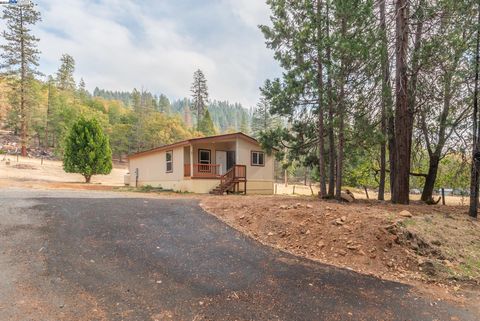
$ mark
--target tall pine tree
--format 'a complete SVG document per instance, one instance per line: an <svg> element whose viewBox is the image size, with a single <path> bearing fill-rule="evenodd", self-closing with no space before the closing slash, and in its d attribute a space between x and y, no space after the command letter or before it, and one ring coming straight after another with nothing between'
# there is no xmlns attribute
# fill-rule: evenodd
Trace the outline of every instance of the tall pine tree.
<svg viewBox="0 0 480 321"><path fill-rule="evenodd" d="M1 66L9 80L12 86L11 102L14 110L18 115L21 138L21 152L22 156L27 156L27 151L28 133L30 112L34 104L33 93L33 82L35 75L41 75L38 70L39 52L37 48L38 39L32 33L30 28L41 20L40 13L36 11L33 3L22 5L7 5L3 12L3 18L6 22L6 30L2 35L5 41L0 47L3 51L0 55L3 61Z"/></svg>
<svg viewBox="0 0 480 321"><path fill-rule="evenodd" d="M73 91L76 87L73 72L74 74L75 68L75 61L72 56L67 54L63 54L60 60L61 64L58 71L56 76L57 78L57 87L61 90L68 90Z"/></svg>
<svg viewBox="0 0 480 321"><path fill-rule="evenodd" d="M192 100L193 100L191 108L196 113L197 119L197 127L201 120L206 110L208 99L208 89L205 75L199 68L194 74L194 80L191 88L192 96Z"/></svg>

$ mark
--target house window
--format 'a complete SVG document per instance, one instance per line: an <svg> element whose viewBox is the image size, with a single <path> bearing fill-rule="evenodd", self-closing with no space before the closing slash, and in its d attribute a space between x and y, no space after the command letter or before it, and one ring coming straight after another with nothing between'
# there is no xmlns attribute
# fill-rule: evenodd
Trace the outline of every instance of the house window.
<svg viewBox="0 0 480 321"><path fill-rule="evenodd" d="M166 172L169 173L173 172L173 151L167 151L166 154Z"/></svg>
<svg viewBox="0 0 480 321"><path fill-rule="evenodd" d="M265 162L264 152L256 151L252 151L251 154L251 165L254 166L263 166L265 165L264 161Z"/></svg>
<svg viewBox="0 0 480 321"><path fill-rule="evenodd" d="M200 149L199 152L199 163L202 164L211 164L211 151L209 150L204 149Z"/></svg>

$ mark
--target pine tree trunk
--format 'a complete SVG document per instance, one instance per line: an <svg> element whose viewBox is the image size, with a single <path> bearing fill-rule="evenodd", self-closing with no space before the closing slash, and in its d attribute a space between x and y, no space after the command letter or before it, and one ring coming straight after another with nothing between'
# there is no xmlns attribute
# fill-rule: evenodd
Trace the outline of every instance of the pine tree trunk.
<svg viewBox="0 0 480 321"><path fill-rule="evenodd" d="M396 97L395 124L395 163L400 165L396 169L394 180L394 196L391 202L402 204L409 204L409 178L411 166L411 151L413 131L414 112L416 103L417 83L418 76L420 69L419 57L423 32L424 9L425 1L420 0L417 18L417 26L415 34L414 46L410 76L410 82L408 79L407 55L408 45L408 20L409 18L408 1L404 0L398 0L396 10L397 15L396 34Z"/></svg>
<svg viewBox="0 0 480 321"><path fill-rule="evenodd" d="M326 197L326 181L325 162L325 158L324 119L323 96L324 87L323 84L323 73L322 52L320 48L317 48L317 78L318 100L318 140L319 160L320 190L320 197ZM321 23L321 19L322 1L318 0L317 3L317 38L318 44L320 47L322 32Z"/></svg>
<svg viewBox="0 0 480 321"><path fill-rule="evenodd" d="M329 105L329 126L328 130L329 144L329 179L327 196L330 198L333 198L335 194L335 179L336 165L335 140L335 136L333 128L334 117L333 104L331 85L331 79L329 79L330 85L329 84L330 89Z"/></svg>
<svg viewBox="0 0 480 321"><path fill-rule="evenodd" d="M334 121L334 107L332 85L331 55L331 47L328 42L326 49L327 69L327 84L328 106L328 128L329 150L329 179L327 196L330 198L333 198L335 194L335 148ZM327 0L326 7L326 19L327 37L330 38L329 6L329 2Z"/></svg>
<svg viewBox="0 0 480 321"><path fill-rule="evenodd" d="M478 214L479 190L480 149L479 146L479 135L480 129L478 125L478 121L479 117L478 112L478 103L479 81L480 48L480 5L478 5L478 12L477 29L476 42L475 65L475 79L473 103L473 139L472 158L471 173L470 198L469 215L474 218L477 218Z"/></svg>
<svg viewBox="0 0 480 321"><path fill-rule="evenodd" d="M344 131L345 100L345 93L346 71L346 64L345 59L343 56L341 59L340 76L339 80L340 82L339 89L340 87L338 110L338 147L337 154L336 177L336 185L335 198L340 201L341 197L343 178L343 168L344 146L345 142ZM341 21L341 31L342 37L346 37L347 28L346 23L346 18L342 16Z"/></svg>
<svg viewBox="0 0 480 321"><path fill-rule="evenodd" d="M395 127L394 125L395 123L393 107L388 110L387 108L387 122L388 144L388 152L390 172L389 171L390 185L390 192L392 202L395 198L395 184L394 186L395 181L396 165L395 160L396 156L395 131Z"/></svg>
<svg viewBox="0 0 480 321"><path fill-rule="evenodd" d="M26 109L25 102L26 88L25 89L27 79L26 70L26 63L27 63L25 55L25 39L23 33L24 24L23 19L23 10L21 10L20 15L20 27L22 31L22 34L20 42L21 65L20 92L20 111L21 133L21 155L26 158L27 154L27 147L26 149L27 141L27 123Z"/></svg>
<svg viewBox="0 0 480 321"><path fill-rule="evenodd" d="M44 146L44 150L46 150L49 146L49 120L50 112L51 92L51 83L49 79L48 89L47 100L47 110L46 114L45 131L44 136L45 136L44 140L45 140Z"/></svg>
<svg viewBox="0 0 480 321"><path fill-rule="evenodd" d="M326 184L325 160L324 137L324 128L323 121L324 123L323 111L319 109L318 124L318 129L319 143L318 141L319 149L319 162L318 167L319 165L320 187L320 197L324 197L327 195Z"/></svg>
<svg viewBox="0 0 480 321"><path fill-rule="evenodd" d="M396 3L396 99L395 122L396 164L402 164L396 168L394 187L395 192L392 200L394 203L405 204L409 204L409 186L410 160L411 141L413 125L413 115L408 105L408 96L407 91L408 85L407 62L408 36L408 9L407 0L398 0Z"/></svg>
<svg viewBox="0 0 480 321"><path fill-rule="evenodd" d="M344 99L343 101L344 95L344 85L342 84L340 91L340 101L338 113L339 124L338 129L338 144L336 168L336 186L335 197L337 200L341 200L341 191L343 180L343 167L344 145Z"/></svg>
<svg viewBox="0 0 480 321"><path fill-rule="evenodd" d="M385 193L386 169L386 142L382 140L380 148L380 175L379 179L378 200L384 201L385 197L384 195ZM381 126L382 134L386 129L385 120L384 109L382 109L382 122ZM384 137L386 137L385 134Z"/></svg>
<svg viewBox="0 0 480 321"><path fill-rule="evenodd" d="M390 76L390 72L388 54L388 43L386 31L385 6L385 0L379 2L380 9L380 28L382 40L381 46L382 46L381 64L382 74L382 85L381 108L381 132L383 136L380 148L380 174L379 185L378 200L384 200L386 175L386 152L388 137L389 135L387 131L387 108L391 111L391 97Z"/></svg>

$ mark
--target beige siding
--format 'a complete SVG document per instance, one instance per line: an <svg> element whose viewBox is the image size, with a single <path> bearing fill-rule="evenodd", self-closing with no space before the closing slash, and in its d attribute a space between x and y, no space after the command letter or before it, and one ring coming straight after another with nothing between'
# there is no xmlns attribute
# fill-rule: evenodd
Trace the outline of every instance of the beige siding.
<svg viewBox="0 0 480 321"><path fill-rule="evenodd" d="M250 143L244 140L238 139L238 147L237 164L242 165L247 165L247 180L253 180L274 181L274 156L264 153L265 157L265 166L251 166L251 151L261 151L260 147L255 144Z"/></svg>
<svg viewBox="0 0 480 321"><path fill-rule="evenodd" d="M247 194L273 194L274 172L274 155L264 154L265 160L265 166L251 166L251 151L261 151L261 148L256 144L251 143L242 139L237 139L238 148L237 157L237 164L247 166Z"/></svg>
<svg viewBox="0 0 480 321"><path fill-rule="evenodd" d="M135 169L138 169L139 173L139 177L138 181L140 186L145 185L160 186L166 188L172 188L166 185L171 185L175 182L183 181L184 163L184 152L183 147L178 147L173 150L173 170L170 174L166 172L166 151L161 151L154 153L132 158L129 161L129 168L131 176L131 186L135 186ZM163 184L164 181L167 184Z"/></svg>

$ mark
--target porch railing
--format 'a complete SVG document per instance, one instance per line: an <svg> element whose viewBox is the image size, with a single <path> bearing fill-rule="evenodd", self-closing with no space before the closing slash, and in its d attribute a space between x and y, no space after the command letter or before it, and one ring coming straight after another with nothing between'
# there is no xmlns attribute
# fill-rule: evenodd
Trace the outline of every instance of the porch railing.
<svg viewBox="0 0 480 321"><path fill-rule="evenodd" d="M221 184L228 184L229 182L236 181L242 181L246 180L246 166L244 165L234 165L228 172L221 176Z"/></svg>
<svg viewBox="0 0 480 321"><path fill-rule="evenodd" d="M241 180L246 179L246 165L234 165L235 174L235 178L239 179Z"/></svg>
<svg viewBox="0 0 480 321"><path fill-rule="evenodd" d="M203 178L216 178L220 177L220 164L193 164L193 173L192 177Z"/></svg>
<svg viewBox="0 0 480 321"><path fill-rule="evenodd" d="M233 193L243 192L245 195L247 191L246 166L244 165L234 165L229 171L220 177L221 182L220 186L224 188L225 191L235 192ZM240 183L243 183L243 191L240 191Z"/></svg>
<svg viewBox="0 0 480 321"><path fill-rule="evenodd" d="M220 170L221 164L193 164L193 176L191 170L191 164L184 164L184 177L203 178L221 178L222 180L237 179L243 180L246 179L246 165L235 165L226 173L222 175Z"/></svg>

